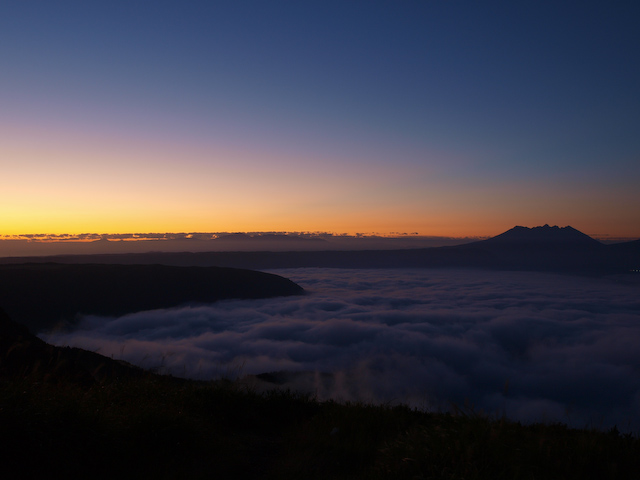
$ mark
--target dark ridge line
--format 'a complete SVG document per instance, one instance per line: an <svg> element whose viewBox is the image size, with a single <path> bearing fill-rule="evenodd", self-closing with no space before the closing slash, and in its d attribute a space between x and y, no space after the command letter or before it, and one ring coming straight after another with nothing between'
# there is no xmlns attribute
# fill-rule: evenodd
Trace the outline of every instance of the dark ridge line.
<svg viewBox="0 0 640 480"><path fill-rule="evenodd" d="M304 290L299 285L278 275L242 269L191 266L183 267L153 264L140 265L38 263L0 265L0 305L10 317L35 331L73 324L81 314L116 316L139 311L175 307L186 304L210 303L216 301L230 299L254 299L303 294Z"/></svg>
<svg viewBox="0 0 640 480"><path fill-rule="evenodd" d="M258 251L170 252L125 253L81 255L62 255L46 257L15 257L0 259L0 264L20 263L25 261L40 262L123 264L160 264L178 266L216 266L259 270L313 267L345 268L469 268L555 272L585 275L599 275L629 273L640 268L640 240L613 244L604 244L571 227L546 226L530 228L518 226L492 238L459 245L411 249L377 250Z"/></svg>

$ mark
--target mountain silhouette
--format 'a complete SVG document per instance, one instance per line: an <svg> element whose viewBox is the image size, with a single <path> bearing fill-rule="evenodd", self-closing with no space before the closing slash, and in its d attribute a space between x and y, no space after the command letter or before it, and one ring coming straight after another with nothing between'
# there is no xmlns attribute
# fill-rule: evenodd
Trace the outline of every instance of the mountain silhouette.
<svg viewBox="0 0 640 480"><path fill-rule="evenodd" d="M575 246L579 245L584 246L599 246L603 244L570 226L562 227L545 225L531 228L521 226L517 226L503 233L489 239L481 241L484 245L491 244L539 244L537 245L546 244L565 244Z"/></svg>
<svg viewBox="0 0 640 480"><path fill-rule="evenodd" d="M497 236L461 247L466 248L477 248L492 256L492 267L513 270L571 271L585 273L605 270L611 263L608 253L607 246L570 226L562 227L545 225L531 228L517 226Z"/></svg>
<svg viewBox="0 0 640 480"><path fill-rule="evenodd" d="M532 228L517 226L492 238L459 245L426 248L386 250L323 250L259 251L187 252L156 252L141 254L70 255L51 257L29 258L29 261L45 262L54 260L59 263L158 264L181 266L214 266L261 270L283 268L315 267L350 268L469 268L557 272L592 275L627 273L640 269L640 240L618 244L603 244L570 226L562 227L545 225ZM25 258L4 258L0 263L12 263L25 262Z"/></svg>
<svg viewBox="0 0 640 480"><path fill-rule="evenodd" d="M96 264L29 263L31 264L0 265L0 305L12 319L37 331L75 322L79 314L120 315L138 311L173 307L188 303L204 303L233 298L246 299L301 294L304 290L292 281L277 275L247 270L215 267L181 267L162 265L118 265Z"/></svg>

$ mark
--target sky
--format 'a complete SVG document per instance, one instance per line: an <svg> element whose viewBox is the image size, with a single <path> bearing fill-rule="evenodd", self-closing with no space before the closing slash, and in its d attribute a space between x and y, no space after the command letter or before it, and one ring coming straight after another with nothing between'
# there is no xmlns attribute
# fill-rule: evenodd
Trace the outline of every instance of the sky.
<svg viewBox="0 0 640 480"><path fill-rule="evenodd" d="M640 432L640 303L637 284L625 284L610 278L579 277L531 272L503 272L472 270L401 270L287 269L275 271L304 287L307 295L260 300L237 300L134 313L114 318L85 316L73 331L39 334L46 341L57 345L79 347L164 373L196 379L242 378L254 389L273 387L246 376L281 371L282 388L306 391L324 399L408 404L418 408L443 410L467 404L487 413L527 422L561 422L574 426Z"/></svg>
<svg viewBox="0 0 640 480"><path fill-rule="evenodd" d="M416 232L421 235L494 236L516 225L570 225L588 234L640 237L640 28L640 6L635 2L533 2L225 1L6 1L0 7L0 235L160 232L280 231L367 232Z"/></svg>

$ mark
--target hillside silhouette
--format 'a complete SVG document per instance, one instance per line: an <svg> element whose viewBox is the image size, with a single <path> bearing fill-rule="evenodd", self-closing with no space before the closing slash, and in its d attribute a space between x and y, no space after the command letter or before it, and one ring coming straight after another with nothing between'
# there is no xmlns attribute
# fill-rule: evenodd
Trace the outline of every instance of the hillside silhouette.
<svg viewBox="0 0 640 480"><path fill-rule="evenodd" d="M117 378L138 378L145 375L145 371L140 368L119 360L114 360L95 353L77 348L63 347L57 347L46 343L31 333L27 327L13 321L0 307L0 380L9 381L19 381L20 379L33 377L55 383L60 381L73 383L84 386L90 386L97 382L111 381Z"/></svg>
<svg viewBox="0 0 640 480"><path fill-rule="evenodd" d="M180 267L161 265L131 265L32 263L0 265L0 304L11 318L35 331L73 323L79 314L118 315L139 311L172 307L188 303L205 303L232 298L249 299L301 294L304 290L292 281L276 275L247 270L213 267Z"/></svg>
<svg viewBox="0 0 640 480"><path fill-rule="evenodd" d="M289 390L254 391L249 384L221 379L203 382L164 376L82 349L48 345L0 309L0 460L7 471L19 472L21 478L207 478L440 478L443 472L452 472L451 478L563 478L572 479L633 478L640 467L640 441L634 436L617 431L575 430L561 424L540 423L525 425L453 405L451 413L424 412L403 406L326 402ZM396 251L279 253L235 252L219 258L218 254L156 254L100 257L68 257L71 263L21 263L0 265L0 307L8 305L32 327L48 328L58 322L73 322L78 313L117 314L190 302L300 294L304 290L281 276L229 268L107 264L113 260L193 262L221 261L305 264L317 262L338 266L449 266L539 269L586 272L610 272L616 261L625 268L638 257L640 241L614 245L601 244L573 229L543 226L531 230L520 226L491 239L456 247ZM284 380L274 372L255 376L272 386ZM598 261L604 262L604 270L587 270Z"/></svg>
<svg viewBox="0 0 640 480"><path fill-rule="evenodd" d="M46 344L0 311L0 462L16 478L193 478L302 478L385 479L442 478L442 472L452 473L447 477L484 479L511 478L619 479L634 478L640 467L640 440L630 434L621 435L615 428L607 432L571 429L562 424L539 424L525 425L459 408L450 413L425 412L401 406L322 402L298 393L273 391L260 394L229 380L201 382L154 374L91 352Z"/></svg>

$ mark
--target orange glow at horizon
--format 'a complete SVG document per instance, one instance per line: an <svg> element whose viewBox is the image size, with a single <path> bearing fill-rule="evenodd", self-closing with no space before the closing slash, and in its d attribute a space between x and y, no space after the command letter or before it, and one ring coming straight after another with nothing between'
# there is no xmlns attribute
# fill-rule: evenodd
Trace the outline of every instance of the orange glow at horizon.
<svg viewBox="0 0 640 480"><path fill-rule="evenodd" d="M271 222L270 219L246 221L241 218L233 218L237 212L214 221L187 219L159 214L153 215L147 213L143 218L131 213L127 216L123 214L103 215L97 218L89 212L83 215L76 215L71 221L62 215L56 216L45 215L34 218L23 218L19 221L7 222L6 215L0 232L1 236L42 234L53 235L80 235L89 233L101 235L167 233L246 232L324 232L338 235L342 234L389 235L395 232L425 236L468 237L487 237L499 234L516 225L522 225L531 227L546 224L562 226L570 225L585 233L633 238L639 238L640 234L632 228L626 230L613 228L606 230L601 226L592 226L586 223L548 221L544 219L528 223L516 220L487 222L477 218L451 219L443 218L420 221L408 218L400 218L389 221L382 220L373 213L368 215L357 213L354 218L346 215L330 215L324 218L316 217L314 221L289 219L279 222Z"/></svg>
<svg viewBox="0 0 640 480"><path fill-rule="evenodd" d="M363 16L359 9L331 4L280 10L256 1L250 19L238 1L213 8L201 1L187 7L166 2L129 9L126 16L108 2L84 2L81 9L45 1L35 9L26 2L15 2L8 15L0 15L3 54L0 94L0 235L148 232L333 232L337 234L416 233L423 236L485 237L499 234L515 226L569 225L589 235L640 238L640 152L637 56L635 10L586 8L535 6L526 9L458 8L445 2L414 2L392 6L373 1Z"/></svg>
<svg viewBox="0 0 640 480"><path fill-rule="evenodd" d="M516 225L571 225L581 231L623 237L640 237L640 219L634 198L638 195L630 177L617 183L614 197L610 185L594 182L588 185L558 179L552 182L528 179L512 182L485 178L482 183L472 176L450 178L441 165L446 162L435 154L425 153L430 162L397 168L390 164L359 157L348 162L317 153L264 151L228 145L172 143L168 141L153 143L150 139L126 140L120 137L80 135L66 129L37 133L38 142L30 142L32 135L15 128L0 133L0 156L5 160L0 185L0 235L148 232L217 232L320 231L340 234L405 232L428 236L494 236Z"/></svg>

